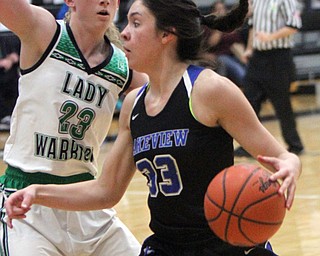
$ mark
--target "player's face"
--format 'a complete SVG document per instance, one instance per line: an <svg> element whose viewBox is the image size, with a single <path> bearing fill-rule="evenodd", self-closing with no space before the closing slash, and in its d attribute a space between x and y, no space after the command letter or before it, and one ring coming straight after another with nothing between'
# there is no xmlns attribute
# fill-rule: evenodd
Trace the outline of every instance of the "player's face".
<svg viewBox="0 0 320 256"><path fill-rule="evenodd" d="M73 9L74 15L78 16L80 20L85 21L99 21L106 22L108 23L113 21L116 12L119 5L119 0L65 0L65 1L69 7Z"/></svg>
<svg viewBox="0 0 320 256"><path fill-rule="evenodd" d="M155 61L159 60L159 56L161 53L161 36L160 32L156 28L156 22L155 18L149 10L149 9L144 6L141 0L138 0L133 3L128 13L128 25L124 29L121 34L126 55L128 59L130 67L138 71L148 73L146 69L150 68L155 66Z"/></svg>

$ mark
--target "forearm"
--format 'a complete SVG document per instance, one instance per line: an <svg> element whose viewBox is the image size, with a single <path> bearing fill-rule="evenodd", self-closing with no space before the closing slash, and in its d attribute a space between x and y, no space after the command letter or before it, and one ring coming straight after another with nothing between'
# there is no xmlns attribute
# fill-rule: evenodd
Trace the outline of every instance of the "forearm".
<svg viewBox="0 0 320 256"><path fill-rule="evenodd" d="M89 210L94 210L98 209L109 208L113 206L117 203L113 198L109 197L106 189L101 186L97 180L88 181L65 185L33 185L28 188L31 193L34 193L34 200L31 204L39 204L44 206L66 210L80 211Z"/></svg>
<svg viewBox="0 0 320 256"><path fill-rule="evenodd" d="M99 179L88 181L65 185L35 185L31 186L30 190L34 195L34 199L33 204L40 204L48 207L66 210L80 211L87 210L94 210L112 207L119 202L126 190L135 172L135 165L132 156L133 155L132 148L133 146L124 138L124 134L121 130L112 148L107 155ZM130 139L130 133L126 133L126 137Z"/></svg>
<svg viewBox="0 0 320 256"><path fill-rule="evenodd" d="M284 27L272 33L268 33L266 32L260 31L255 34L257 40L261 41L262 42L269 42L275 40L277 40L283 38L288 37L291 35L292 35L298 31L297 29L289 27Z"/></svg>
<svg viewBox="0 0 320 256"><path fill-rule="evenodd" d="M284 27L278 30L273 33L270 34L271 38L269 39L273 40L277 40L278 39L287 37L292 35L296 33L298 30L294 28L290 27Z"/></svg>
<svg viewBox="0 0 320 256"><path fill-rule="evenodd" d="M243 44L239 43L233 43L235 44L231 45L230 49L231 51L238 60L243 63L246 63L245 54L245 48Z"/></svg>

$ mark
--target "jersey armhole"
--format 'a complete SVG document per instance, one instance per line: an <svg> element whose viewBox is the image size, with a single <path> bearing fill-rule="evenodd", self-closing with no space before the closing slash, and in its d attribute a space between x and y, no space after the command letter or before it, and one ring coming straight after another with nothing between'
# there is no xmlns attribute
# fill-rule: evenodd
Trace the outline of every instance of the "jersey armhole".
<svg viewBox="0 0 320 256"><path fill-rule="evenodd" d="M129 88L132 81L133 74L133 70L131 69L129 69L129 76L127 81L124 87L120 93L119 92L119 97L123 95L127 90Z"/></svg>
<svg viewBox="0 0 320 256"><path fill-rule="evenodd" d="M60 33L61 29L62 31L61 25L58 24L60 23L56 21L57 27L56 31L48 47L41 57L37 63L36 63L31 67L27 69L20 69L21 76L22 75L24 75L33 71L41 65L48 56L55 45L59 37Z"/></svg>
<svg viewBox="0 0 320 256"><path fill-rule="evenodd" d="M198 77L199 75L204 69L205 68L193 65L191 65L187 68L190 79L191 85L193 88L194 83ZM192 103L191 92L190 90L189 103L189 108L190 112L194 118L195 120L199 121L196 117L194 113L192 107Z"/></svg>

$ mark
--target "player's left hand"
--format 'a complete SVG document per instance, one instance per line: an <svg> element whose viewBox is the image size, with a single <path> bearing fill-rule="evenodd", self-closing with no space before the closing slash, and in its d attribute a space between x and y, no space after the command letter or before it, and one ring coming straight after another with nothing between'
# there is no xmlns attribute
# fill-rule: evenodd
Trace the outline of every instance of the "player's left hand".
<svg viewBox="0 0 320 256"><path fill-rule="evenodd" d="M270 176L270 181L282 180L281 186L278 193L282 195L286 194L286 208L289 210L292 206L296 189L298 179L300 175L301 171L301 165L299 161L296 156L292 157L284 158L284 159L273 157L262 156L258 155L257 160L262 164L272 166L274 170L274 174Z"/></svg>

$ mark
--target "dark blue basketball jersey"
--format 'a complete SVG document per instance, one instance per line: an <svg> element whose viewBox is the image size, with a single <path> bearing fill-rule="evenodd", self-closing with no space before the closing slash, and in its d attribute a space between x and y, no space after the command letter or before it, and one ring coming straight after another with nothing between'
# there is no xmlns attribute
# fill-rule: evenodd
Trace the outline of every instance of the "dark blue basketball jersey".
<svg viewBox="0 0 320 256"><path fill-rule="evenodd" d="M169 242L181 244L199 243L206 242L211 239L217 239L209 228L205 219L203 207L204 197L208 184L219 171L233 164L233 139L222 127L208 127L198 122L192 114L190 107L190 96L193 84L202 68L190 65L172 94L163 110L155 116L147 116L144 100L147 92L147 85L138 94L132 113L130 126L134 143L134 158L137 168L148 179L149 193L148 204L150 209L151 217L150 228L159 238Z"/></svg>

